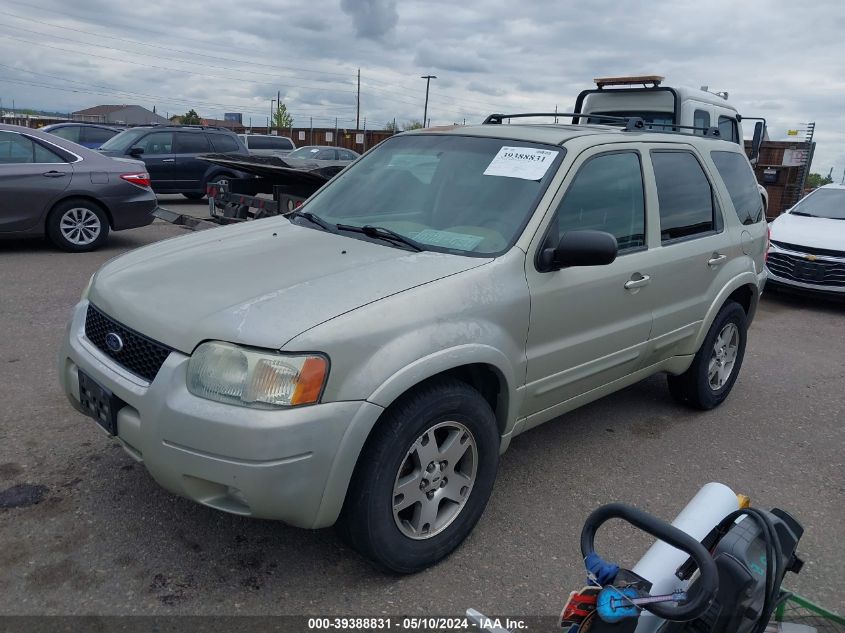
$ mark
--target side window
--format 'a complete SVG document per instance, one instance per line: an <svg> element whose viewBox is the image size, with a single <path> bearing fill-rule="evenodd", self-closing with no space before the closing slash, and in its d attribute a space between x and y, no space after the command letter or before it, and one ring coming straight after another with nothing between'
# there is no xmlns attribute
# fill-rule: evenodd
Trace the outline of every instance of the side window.
<svg viewBox="0 0 845 633"><path fill-rule="evenodd" d="M80 126L67 126L58 128L50 132L50 133L72 142L76 143L80 143Z"/></svg>
<svg viewBox="0 0 845 633"><path fill-rule="evenodd" d="M713 195L709 181L696 157L691 153L684 151L673 151L651 150L651 158L654 169L660 211L661 239L664 243L676 239L698 235L716 230Z"/></svg>
<svg viewBox="0 0 845 633"><path fill-rule="evenodd" d="M340 156L340 160L346 160L350 161L355 160L356 156L351 152L347 150L336 150L339 152Z"/></svg>
<svg viewBox="0 0 845 633"><path fill-rule="evenodd" d="M322 149L313 157L317 160L336 160L336 154L335 150L327 149Z"/></svg>
<svg viewBox="0 0 845 633"><path fill-rule="evenodd" d="M16 133L0 131L0 164L22 164L34 162L34 144L31 140Z"/></svg>
<svg viewBox="0 0 845 633"><path fill-rule="evenodd" d="M719 122L719 128L720 138L738 143L738 137L737 124L735 119L725 116L720 116L718 120Z"/></svg>
<svg viewBox="0 0 845 633"><path fill-rule="evenodd" d="M132 147L137 147L143 149L146 156L153 155L168 154L172 153L173 141L173 132L153 132L136 141Z"/></svg>
<svg viewBox="0 0 845 633"><path fill-rule="evenodd" d="M27 137L17 133L0 131L0 164L22 164L45 163L61 163L66 162L62 157Z"/></svg>
<svg viewBox="0 0 845 633"><path fill-rule="evenodd" d="M36 142L33 142L34 158L34 163L61 163L66 162L64 159L52 151Z"/></svg>
<svg viewBox="0 0 845 633"><path fill-rule="evenodd" d="M92 127L84 127L81 132L81 142L94 146L99 146L117 134L118 132L104 128Z"/></svg>
<svg viewBox="0 0 845 633"><path fill-rule="evenodd" d="M694 119L693 126L697 128L704 128L699 130L694 130L694 134L703 136L708 128L710 127L710 113L704 110L694 110Z"/></svg>
<svg viewBox="0 0 845 633"><path fill-rule="evenodd" d="M738 217L744 225L755 223L763 220L763 208L762 199L752 170L748 161L744 155L738 153L725 151L711 151L711 157L727 189Z"/></svg>
<svg viewBox="0 0 845 633"><path fill-rule="evenodd" d="M596 156L582 166L567 191L556 212L557 232L558 240L566 231L589 229L609 232L616 237L620 250L645 246L645 213L643 181L639 154L635 152L620 152Z"/></svg>
<svg viewBox="0 0 845 633"><path fill-rule="evenodd" d="M225 134L210 133L209 136L214 151L219 153L236 152L240 150L240 148L236 140L230 136Z"/></svg>
<svg viewBox="0 0 845 633"><path fill-rule="evenodd" d="M173 153L180 154L206 153L210 151L210 145L204 133L200 132L176 132L174 135L174 148Z"/></svg>
<svg viewBox="0 0 845 633"><path fill-rule="evenodd" d="M291 150L295 149L293 143L290 139L286 138L279 139L282 141L281 148L282 149L287 150Z"/></svg>

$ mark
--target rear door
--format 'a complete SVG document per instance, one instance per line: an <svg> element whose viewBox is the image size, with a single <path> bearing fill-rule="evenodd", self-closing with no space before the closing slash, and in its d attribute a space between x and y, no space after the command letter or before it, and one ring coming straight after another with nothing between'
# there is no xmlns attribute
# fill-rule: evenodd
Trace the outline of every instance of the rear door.
<svg viewBox="0 0 845 633"><path fill-rule="evenodd" d="M176 166L174 170L175 182L174 188L178 191L185 191L201 189L205 186L205 174L212 165L198 159L198 155L211 153L212 149L206 136L202 130L195 131L180 131L174 132L174 153Z"/></svg>
<svg viewBox="0 0 845 633"><path fill-rule="evenodd" d="M127 155L132 148L141 148L143 152L140 157L144 162L151 177L153 189L157 192L179 191L175 187L176 177L174 172L175 160L173 152L173 133L169 131L152 131L139 139L128 149Z"/></svg>
<svg viewBox="0 0 845 633"><path fill-rule="evenodd" d="M9 131L0 131L0 223L0 232L22 231L34 227L70 183L73 172L72 166L62 156L28 136Z"/></svg>
<svg viewBox="0 0 845 633"><path fill-rule="evenodd" d="M651 332L653 291L649 284L652 273L646 239L646 205L641 152L636 146L620 151L616 145L591 148L577 158L555 204L556 210L537 250L526 258L526 273L531 295L530 323L527 344L527 386L522 415L539 414L533 423L529 418L527 428L548 418L542 414L558 404L627 375L639 368ZM617 239L620 253L614 262L606 266L574 267L544 272L537 264L536 253L555 246L563 233L579 229L610 231Z"/></svg>
<svg viewBox="0 0 845 633"><path fill-rule="evenodd" d="M725 281L721 273L729 262L739 254L739 239L726 229L723 214L711 175L702 160L690 145L650 145L647 155L646 168L653 171L659 228L659 243L654 251L660 254L655 260L651 286L655 297L653 334L649 352L650 362L656 362L673 356L695 353L693 345L706 313Z"/></svg>

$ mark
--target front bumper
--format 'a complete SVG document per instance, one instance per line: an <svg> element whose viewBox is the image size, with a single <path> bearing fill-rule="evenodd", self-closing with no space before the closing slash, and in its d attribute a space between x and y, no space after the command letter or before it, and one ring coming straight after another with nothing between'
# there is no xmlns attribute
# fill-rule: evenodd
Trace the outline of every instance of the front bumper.
<svg viewBox="0 0 845 633"><path fill-rule="evenodd" d="M60 382L72 405L82 412L79 399L78 368L127 403L117 414L117 439L132 457L143 463L155 480L167 490L211 507L237 514L280 520L299 527L316 528L331 525L338 517L357 456L383 408L365 401L338 402L281 410L257 410L214 402L193 396L186 388L186 370L189 357L179 352L171 352L151 384L128 372L98 350L84 337L84 324L88 301L82 301L75 309L59 358Z"/></svg>
<svg viewBox="0 0 845 633"><path fill-rule="evenodd" d="M770 248L768 260L766 266L771 286L806 292L820 293L831 296L845 297L845 258L834 257L827 255L815 255L783 248L773 244ZM800 274L796 268L796 262L812 264L823 268L821 279L816 279Z"/></svg>

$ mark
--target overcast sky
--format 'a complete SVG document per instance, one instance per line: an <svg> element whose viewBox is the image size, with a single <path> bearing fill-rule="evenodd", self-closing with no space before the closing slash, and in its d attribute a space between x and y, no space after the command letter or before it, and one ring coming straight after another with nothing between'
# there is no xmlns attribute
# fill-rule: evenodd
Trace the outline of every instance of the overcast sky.
<svg viewBox="0 0 845 633"><path fill-rule="evenodd" d="M172 115L193 108L203 117L221 118L224 112L243 112L245 124L265 125L271 99L279 89L296 125L334 126L355 127L356 71L361 68L361 117L370 129L422 118L426 82L419 76L433 73L429 106L430 123L476 122L492 111L571 110L578 91L591 86L593 77L626 74L661 74L668 84L726 90L742 115L767 117L771 139L785 139L786 130L815 120L817 148L812 170L826 174L832 166L837 183L845 166L845 2L817 0L813 3L659 0L638 3L601 0L574 2L355 0L158 0L150 3L133 0L0 0L0 98L5 109L12 106L68 111L105 103L136 103Z"/></svg>

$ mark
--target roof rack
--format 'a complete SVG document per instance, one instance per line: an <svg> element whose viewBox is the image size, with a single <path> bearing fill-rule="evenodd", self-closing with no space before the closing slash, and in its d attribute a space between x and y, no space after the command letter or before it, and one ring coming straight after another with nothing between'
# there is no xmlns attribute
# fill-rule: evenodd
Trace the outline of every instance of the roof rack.
<svg viewBox="0 0 845 633"><path fill-rule="evenodd" d="M205 129L226 130L230 130L231 128L220 126L193 124L162 123L154 123L150 124L147 124L151 127L174 127L196 129ZM142 125L137 127L143 127Z"/></svg>
<svg viewBox="0 0 845 633"><path fill-rule="evenodd" d="M525 113L503 114L498 113L490 115L483 121L483 125L500 124L506 119L541 117L550 117L571 118L579 123L581 118L587 118L592 123L624 124L623 131L641 131L657 127L672 129L668 130L650 130L661 132L675 132L681 130L703 131L703 136L720 137L719 127L702 127L683 125L672 123L646 122L642 117L624 117L586 113L571 113L551 112L549 113Z"/></svg>

